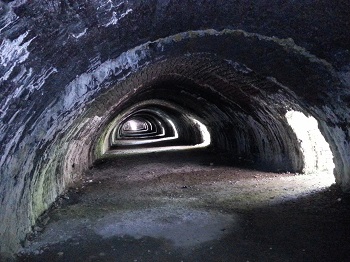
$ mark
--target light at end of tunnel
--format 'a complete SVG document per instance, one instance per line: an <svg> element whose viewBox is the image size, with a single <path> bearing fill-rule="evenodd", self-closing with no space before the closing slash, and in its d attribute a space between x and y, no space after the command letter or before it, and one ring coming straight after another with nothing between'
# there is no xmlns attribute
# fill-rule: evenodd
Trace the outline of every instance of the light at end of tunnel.
<svg viewBox="0 0 350 262"><path fill-rule="evenodd" d="M134 120L129 120L123 125L123 129L129 131L136 131L145 129L145 123L140 121Z"/></svg>
<svg viewBox="0 0 350 262"><path fill-rule="evenodd" d="M138 123L137 125L136 121L132 120L129 121L130 130L134 131L138 130Z"/></svg>
<svg viewBox="0 0 350 262"><path fill-rule="evenodd" d="M304 156L304 173L315 174L317 178L320 187L326 187L331 185L335 182L335 178L333 172L335 166L333 160L333 155L328 144L319 129L317 120L311 116L308 117L301 112L291 110L286 113L286 118L289 124L293 130L297 137L300 142L300 146Z"/></svg>
<svg viewBox="0 0 350 262"><path fill-rule="evenodd" d="M202 123L198 120L192 117L187 115L187 116L199 130L201 137L201 143L194 145L182 145L170 146L156 147L138 148L124 149L118 150L118 149L107 151L106 150L105 155L121 155L140 154L158 152L175 151L186 150L190 150L198 148L203 148L208 147L211 143L211 136L209 131L207 127ZM163 141L171 139L177 139L179 136L179 134L175 124L172 120L166 118L166 120L173 129L174 133L172 137L158 139L158 141L163 140Z"/></svg>

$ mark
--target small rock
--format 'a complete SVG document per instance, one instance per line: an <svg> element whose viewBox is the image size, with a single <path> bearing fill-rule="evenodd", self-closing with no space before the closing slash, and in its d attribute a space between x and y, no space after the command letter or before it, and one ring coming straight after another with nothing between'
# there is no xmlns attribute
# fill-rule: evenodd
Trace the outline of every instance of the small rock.
<svg viewBox="0 0 350 262"><path fill-rule="evenodd" d="M337 199L338 203L339 202L343 200L340 198Z"/></svg>
<svg viewBox="0 0 350 262"><path fill-rule="evenodd" d="M103 252L99 253L99 256L103 256L107 255Z"/></svg>
<svg viewBox="0 0 350 262"><path fill-rule="evenodd" d="M24 239L23 246L23 247L27 248L28 247L31 245L31 240L30 242L27 238L25 241Z"/></svg>
<svg viewBox="0 0 350 262"><path fill-rule="evenodd" d="M58 252L57 255L59 256L63 256L64 252Z"/></svg>
<svg viewBox="0 0 350 262"><path fill-rule="evenodd" d="M32 229L37 232L42 232L43 230L43 228L38 226L36 226Z"/></svg>
<svg viewBox="0 0 350 262"><path fill-rule="evenodd" d="M47 225L48 221L49 223L50 217L47 217L43 219L41 223L43 224L41 225L45 225L43 226Z"/></svg>

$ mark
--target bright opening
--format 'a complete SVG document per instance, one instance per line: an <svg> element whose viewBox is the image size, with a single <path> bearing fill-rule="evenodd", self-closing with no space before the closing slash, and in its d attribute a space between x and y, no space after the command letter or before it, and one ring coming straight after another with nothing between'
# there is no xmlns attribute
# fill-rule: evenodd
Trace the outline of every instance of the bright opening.
<svg viewBox="0 0 350 262"><path fill-rule="evenodd" d="M128 120L123 126L123 130L126 131L133 131L146 130L147 128L147 127L146 123L138 120Z"/></svg>
<svg viewBox="0 0 350 262"><path fill-rule="evenodd" d="M311 116L308 117L301 112L291 110L287 112L286 117L289 124L295 133L300 142L301 151L303 152L304 162L304 168L303 173L311 175L315 175L315 179L319 180L318 185L321 187L325 187L329 186L335 182L333 171L335 166L333 160L333 155L328 144L318 128L317 120Z"/></svg>
<svg viewBox="0 0 350 262"><path fill-rule="evenodd" d="M211 136L209 131L207 127L202 123L198 120L190 116L187 116L200 131L202 140L201 143L194 145L173 146L155 147L143 148L121 149L114 149L107 152L104 154L117 155L140 154L144 153L161 152L171 151L188 150L199 148L203 148L208 147L211 143ZM162 141L174 139L178 139L179 135L175 125L170 119L166 119L172 127L174 131L174 136L156 139L157 140L148 139L150 140L141 140L141 143L145 143L145 141L150 142ZM134 144L137 144L137 141L130 141Z"/></svg>

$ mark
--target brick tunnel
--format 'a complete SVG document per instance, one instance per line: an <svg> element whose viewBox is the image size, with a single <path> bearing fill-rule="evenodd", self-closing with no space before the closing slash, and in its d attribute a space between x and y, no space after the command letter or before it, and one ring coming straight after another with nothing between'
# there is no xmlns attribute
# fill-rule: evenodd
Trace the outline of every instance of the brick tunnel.
<svg viewBox="0 0 350 262"><path fill-rule="evenodd" d="M29 1L0 1L0 225L0 255L9 257L18 252L40 216L48 210L59 197L97 165L135 154L142 160L155 153L164 155L175 151L180 155L198 151L221 158L228 165L276 173L330 173L344 194L350 192L350 36L348 32L350 4L344 0L336 3L321 0L303 2L287 1L244 0L212 1L146 0L142 1L98 0L73 1L67 0ZM314 123L313 128L307 129L307 121Z"/></svg>

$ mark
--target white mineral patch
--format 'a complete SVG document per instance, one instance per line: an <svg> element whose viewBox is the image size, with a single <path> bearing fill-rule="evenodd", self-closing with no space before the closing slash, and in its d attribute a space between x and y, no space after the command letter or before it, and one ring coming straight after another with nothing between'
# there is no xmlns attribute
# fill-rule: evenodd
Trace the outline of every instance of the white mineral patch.
<svg viewBox="0 0 350 262"><path fill-rule="evenodd" d="M16 0L18 1L13 1L9 3L12 7L18 7L26 3L28 1L26 0Z"/></svg>
<svg viewBox="0 0 350 262"><path fill-rule="evenodd" d="M22 66L20 72L14 77L13 81L15 81L18 85L11 95L7 97L0 110L4 112L7 110L13 98L17 98L17 97L21 96L24 91L29 90L29 92L25 99L28 99L31 94L36 90L38 90L42 87L43 87L46 81L53 73L57 73L57 69L53 67L47 68L42 69L41 73L37 74L38 75L33 75L33 69L31 68L27 69L26 67Z"/></svg>
<svg viewBox="0 0 350 262"><path fill-rule="evenodd" d="M105 9L109 11L113 8L118 8L124 4L126 2L124 1L123 1L115 6L112 0L108 0L106 1L103 3L101 3L103 4L96 9L98 10L102 8L107 8Z"/></svg>
<svg viewBox="0 0 350 262"><path fill-rule="evenodd" d="M71 109L77 101L79 104L87 100L90 96L101 88L101 84L109 77L113 74L113 75L117 75L126 69L134 69L138 67L139 61L147 56L144 45L136 48L123 53L119 57L115 59L108 60L100 65L96 69L91 72L83 74L79 76L69 84L66 88L66 96L64 100L64 108L67 110Z"/></svg>
<svg viewBox="0 0 350 262"><path fill-rule="evenodd" d="M15 67L17 65L23 63L27 59L29 55L29 51L27 49L30 44L34 38L31 39L25 42L24 40L30 31L27 31L14 40L4 39L0 46L0 62L1 66L5 67L6 72L1 78L0 76L0 81L7 80L10 75Z"/></svg>
<svg viewBox="0 0 350 262"><path fill-rule="evenodd" d="M2 18L1 18L0 22L1 21L3 25L0 29L0 33L5 30L8 26L12 25L18 18L15 14L15 13L11 11L9 12Z"/></svg>
<svg viewBox="0 0 350 262"><path fill-rule="evenodd" d="M45 83L46 79L51 75L58 72L56 68L52 67L44 69L43 69L41 73L34 79L31 81L32 82L28 85L27 90L28 88L31 94L34 90L39 90Z"/></svg>
<svg viewBox="0 0 350 262"><path fill-rule="evenodd" d="M22 5L28 1L26 0L18 0L16 1L8 1L6 2L10 2L6 4L1 1L0 0L0 11L1 11L6 10L6 14L1 16L0 18L0 22L1 26L0 29L0 33L6 29L8 27L14 23L18 20L18 16L14 13L13 9L14 7L18 7ZM2 7L4 9L2 10L1 9Z"/></svg>
<svg viewBox="0 0 350 262"><path fill-rule="evenodd" d="M77 39L85 35L87 31L87 28L86 28L80 33L76 34L72 34L73 37Z"/></svg>
<svg viewBox="0 0 350 262"><path fill-rule="evenodd" d="M229 64L233 66L233 68L237 71L239 71L243 73L248 74L252 72L252 70L245 65L237 63L237 62L230 60L226 59L225 61Z"/></svg>
<svg viewBox="0 0 350 262"><path fill-rule="evenodd" d="M123 13L119 14L118 12L113 12L113 13L112 17L108 23L103 26L106 27L107 27L111 25L116 25L119 21L120 20L126 16L128 14L133 11L132 9L128 9Z"/></svg>

